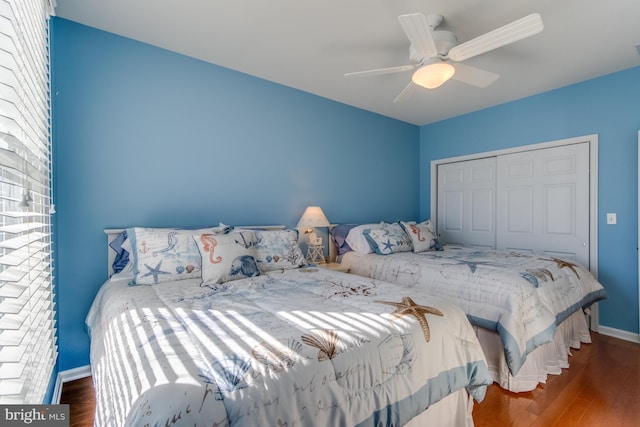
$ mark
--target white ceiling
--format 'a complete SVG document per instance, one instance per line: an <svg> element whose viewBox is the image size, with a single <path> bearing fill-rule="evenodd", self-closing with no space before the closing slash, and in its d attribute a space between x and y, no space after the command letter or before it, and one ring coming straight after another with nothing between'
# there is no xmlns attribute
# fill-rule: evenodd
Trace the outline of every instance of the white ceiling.
<svg viewBox="0 0 640 427"><path fill-rule="evenodd" d="M57 0L57 16L173 51L330 99L417 125L426 124L640 65L640 56L635 46L640 44L640 0L324 0L318 1L286 0ZM484 90L453 80L434 90L421 89L400 104L392 102L411 80L411 71L388 75L357 79L344 79L344 73L409 64L409 43L397 19L397 15L416 12L442 14L445 20L441 28L454 31L461 43L534 12L540 13L546 29L532 37L464 61L464 63L499 74L500 78Z"/></svg>

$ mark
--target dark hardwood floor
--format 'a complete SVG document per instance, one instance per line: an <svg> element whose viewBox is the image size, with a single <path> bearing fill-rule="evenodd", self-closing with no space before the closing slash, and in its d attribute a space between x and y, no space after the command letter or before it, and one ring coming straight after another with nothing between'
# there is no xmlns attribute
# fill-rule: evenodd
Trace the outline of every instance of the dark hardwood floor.
<svg viewBox="0 0 640 427"><path fill-rule="evenodd" d="M60 401L61 404L69 404L70 416L70 427L88 427L93 426L95 407L95 395L91 376L84 378L64 383Z"/></svg>
<svg viewBox="0 0 640 427"><path fill-rule="evenodd" d="M570 356L570 369L564 370L561 375L548 377L547 383L530 392L516 393L505 391L494 384L488 390L485 401L475 404L473 415L477 427L490 426L522 426L543 427L552 426L611 427L640 425L640 345L592 332L593 343L584 345ZM95 408L95 398L90 377L66 383L63 387L61 402L70 404L71 427L88 427L93 425L93 415Z"/></svg>

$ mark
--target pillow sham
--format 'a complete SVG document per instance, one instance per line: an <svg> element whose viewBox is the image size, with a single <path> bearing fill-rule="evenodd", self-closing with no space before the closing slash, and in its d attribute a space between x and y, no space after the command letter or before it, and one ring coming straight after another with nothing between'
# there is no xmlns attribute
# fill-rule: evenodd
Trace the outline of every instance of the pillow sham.
<svg viewBox="0 0 640 427"><path fill-rule="evenodd" d="M116 255L112 264L112 269L114 274L121 272L125 268L129 262L129 252L123 245L127 240L127 233L125 229L124 231L120 232L113 241L108 244L116 253Z"/></svg>
<svg viewBox="0 0 640 427"><path fill-rule="evenodd" d="M365 254L374 252L369 242L363 233L365 229L370 229L382 227L384 225L384 221L379 223L363 224L355 227L350 230L345 240L352 250L356 252Z"/></svg>
<svg viewBox="0 0 640 427"><path fill-rule="evenodd" d="M377 254L384 255L399 252L408 251L412 251L411 240L400 224L396 223L391 224L386 224L382 227L369 229L364 230L363 234L369 242L371 247Z"/></svg>
<svg viewBox="0 0 640 427"><path fill-rule="evenodd" d="M217 233L219 227L196 230L191 230L168 228L144 228L136 227L127 229L128 240L131 240L131 244L133 260L133 278L129 285L150 285L164 282L197 278L201 278L201 257L197 246L192 237L194 234Z"/></svg>
<svg viewBox="0 0 640 427"><path fill-rule="evenodd" d="M411 240L414 252L422 252L430 250L443 250L442 245L440 245L437 239L436 234L429 219L423 222L418 224L413 224L401 221L400 223L404 230Z"/></svg>
<svg viewBox="0 0 640 427"><path fill-rule="evenodd" d="M258 230L254 231L256 240L255 245L255 256L257 263L259 269L263 272L284 269L292 269L301 267L306 265L306 261L302 251L298 245L298 231L290 229L288 230L266 230L262 231Z"/></svg>
<svg viewBox="0 0 640 427"><path fill-rule="evenodd" d="M357 226L357 224L341 224L329 229L329 234L334 245L336 246L338 255L342 255L347 252L352 251L352 249L346 241L346 238L350 230Z"/></svg>
<svg viewBox="0 0 640 427"><path fill-rule="evenodd" d="M256 238L253 231L239 231L226 234L215 234L209 233L197 234L192 237L198 248L201 257L202 273L202 281L201 286L208 286L248 277L252 277L260 275L255 258L255 246Z"/></svg>

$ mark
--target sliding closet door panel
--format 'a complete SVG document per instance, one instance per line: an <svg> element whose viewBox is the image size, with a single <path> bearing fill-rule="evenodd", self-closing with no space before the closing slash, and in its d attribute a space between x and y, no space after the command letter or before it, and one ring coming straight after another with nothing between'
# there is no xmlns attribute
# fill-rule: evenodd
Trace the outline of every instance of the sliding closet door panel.
<svg viewBox="0 0 640 427"><path fill-rule="evenodd" d="M494 217L495 203L494 190L484 189L476 189L471 192L471 222L470 226L472 232L481 233L494 233Z"/></svg>
<svg viewBox="0 0 640 427"><path fill-rule="evenodd" d="M443 225L446 232L450 233L463 231L463 209L464 205L463 200L464 195L462 191L449 191L444 194L444 206L446 214L444 217Z"/></svg>
<svg viewBox="0 0 640 427"><path fill-rule="evenodd" d="M438 165L438 195L437 228L440 240L444 243L470 246L495 248L495 198L496 176L496 161L494 157L489 158Z"/></svg>
<svg viewBox="0 0 640 427"><path fill-rule="evenodd" d="M574 234L576 225L574 220L577 207L575 205L577 196L575 186L571 184L567 184L560 186L549 186L545 188L545 198L546 206L552 208L545 210L546 217L544 223L546 227L545 233L548 235L559 235L570 236ZM554 209L553 206L560 206L565 207L562 209Z"/></svg>
<svg viewBox="0 0 640 427"><path fill-rule="evenodd" d="M508 213L515 212L519 214L506 215L507 221L506 228L511 233L520 233L531 234L533 231L533 188L529 186L527 187L516 187L507 189L506 200L507 206L506 210Z"/></svg>
<svg viewBox="0 0 640 427"><path fill-rule="evenodd" d="M573 259L589 267L589 147L587 143L576 144L497 156L497 247L501 249L522 250L532 250L546 253L551 256Z"/></svg>

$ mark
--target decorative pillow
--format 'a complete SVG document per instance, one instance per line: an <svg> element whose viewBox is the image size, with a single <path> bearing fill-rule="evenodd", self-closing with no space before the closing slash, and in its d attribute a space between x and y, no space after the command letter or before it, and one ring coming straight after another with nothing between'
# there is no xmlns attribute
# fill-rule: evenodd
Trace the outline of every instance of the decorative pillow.
<svg viewBox="0 0 640 427"><path fill-rule="evenodd" d="M368 240L363 234L364 230L369 229L378 228L384 226L384 221L376 224L363 224L355 227L350 230L345 241L351 248L354 251L365 254L374 252Z"/></svg>
<svg viewBox="0 0 640 427"><path fill-rule="evenodd" d="M198 247L202 262L202 281L201 286L213 285L233 280L261 275L255 260L255 247L256 238L253 231L240 231L227 234L215 234L205 233L193 236L194 241Z"/></svg>
<svg viewBox="0 0 640 427"><path fill-rule="evenodd" d="M406 222L399 222L411 240L414 252L423 252L429 250L444 250L437 240L436 234L429 219L419 224L413 224Z"/></svg>
<svg viewBox="0 0 640 427"><path fill-rule="evenodd" d="M383 227L364 230L363 234L369 242L372 248L377 254L384 255L399 252L408 251L412 251L411 241L409 237L402 227L397 223L390 224L385 224Z"/></svg>
<svg viewBox="0 0 640 427"><path fill-rule="evenodd" d="M129 262L129 252L123 245L127 240L127 234L126 229L120 233L116 237L109 245L116 253L116 255L112 264L112 269L114 274L122 271L126 267Z"/></svg>
<svg viewBox="0 0 640 427"><path fill-rule="evenodd" d="M131 243L133 259L133 269L134 277L130 285L156 284L164 282L197 278L201 278L201 259L200 254L192 236L196 234L215 233L218 227L198 230L173 229L169 228L139 228L127 228L127 235Z"/></svg>
<svg viewBox="0 0 640 427"><path fill-rule="evenodd" d="M256 229L255 234L256 239L255 250L257 265L262 272L284 269L293 269L306 265L305 257L297 243L298 239L298 230L273 230L257 231Z"/></svg>
<svg viewBox="0 0 640 427"><path fill-rule="evenodd" d="M352 249L346 241L346 238L350 230L357 226L356 224L341 224L329 229L329 233L333 243L337 248L338 255L341 255L347 252L352 251Z"/></svg>

